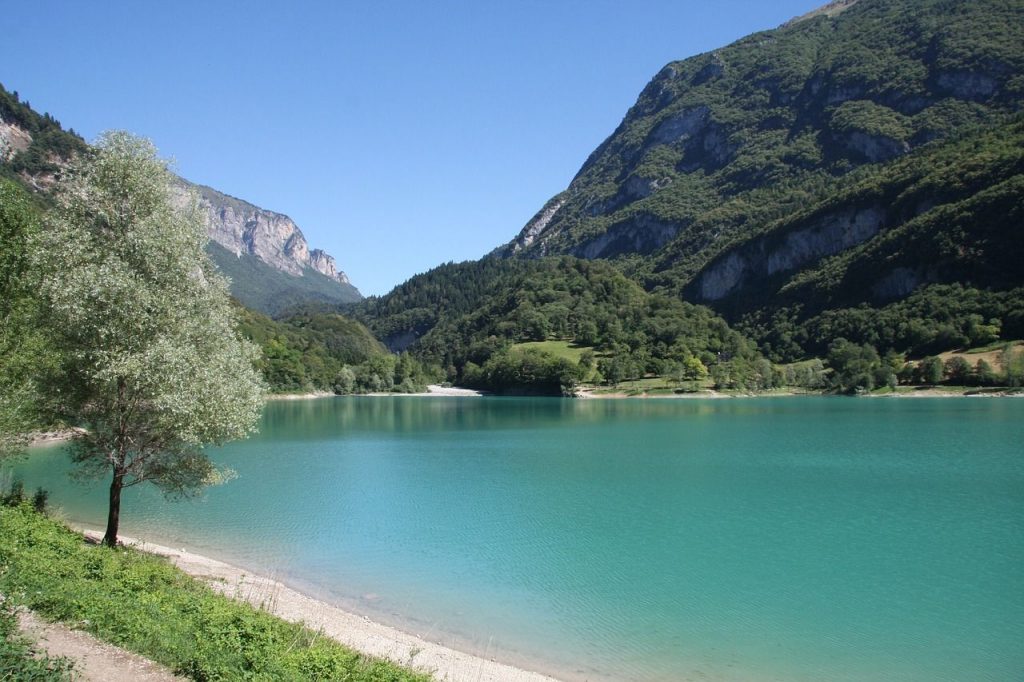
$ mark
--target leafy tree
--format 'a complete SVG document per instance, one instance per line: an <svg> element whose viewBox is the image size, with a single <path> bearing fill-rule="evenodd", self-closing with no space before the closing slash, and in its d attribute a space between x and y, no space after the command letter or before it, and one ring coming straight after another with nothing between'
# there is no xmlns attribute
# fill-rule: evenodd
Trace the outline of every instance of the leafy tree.
<svg viewBox="0 0 1024 682"><path fill-rule="evenodd" d="M29 244L37 228L37 215L26 193L10 181L0 180L0 298L0 456L17 454L24 444L26 432L38 427L44 411L44 396L37 388L39 378L51 369L55 361L55 351L39 327L38 303L31 280Z"/></svg>
<svg viewBox="0 0 1024 682"><path fill-rule="evenodd" d="M827 359L828 364L833 371L830 382L833 389L846 393L872 390L878 383L877 379L882 363L876 350L868 344L859 345L839 337L831 344Z"/></svg>
<svg viewBox="0 0 1024 682"><path fill-rule="evenodd" d="M981 386L988 386L996 383L996 375L991 365L985 360L981 358L975 366L973 373L973 378L974 382Z"/></svg>
<svg viewBox="0 0 1024 682"><path fill-rule="evenodd" d="M935 356L931 356L923 359L919 365L920 379L924 384L937 384L942 381L944 373L944 365L941 359Z"/></svg>
<svg viewBox="0 0 1024 682"><path fill-rule="evenodd" d="M111 475L105 544L116 546L122 488L149 481L168 494L187 495L224 478L204 453L201 447L243 437L254 428L263 400L263 387L254 367L258 351L236 333L225 281L217 274L202 248L206 237L195 205L184 209L174 205L170 191L171 175L150 142L119 131L102 136L93 152L74 163L58 189L56 205L38 242L37 263L43 274L40 290L54 334L65 353L59 385L61 407L70 418L85 427L88 433L74 442L70 454L85 476Z"/></svg>
<svg viewBox="0 0 1024 682"><path fill-rule="evenodd" d="M944 363L944 373L951 383L961 385L967 384L971 378L972 370L971 366L965 358L961 356L953 356Z"/></svg>
<svg viewBox="0 0 1024 682"><path fill-rule="evenodd" d="M1001 352L999 356L999 362L1003 369L1005 382L1007 386L1014 387L1018 387L1024 384L1024 349L1015 349L1011 344L1007 344Z"/></svg>

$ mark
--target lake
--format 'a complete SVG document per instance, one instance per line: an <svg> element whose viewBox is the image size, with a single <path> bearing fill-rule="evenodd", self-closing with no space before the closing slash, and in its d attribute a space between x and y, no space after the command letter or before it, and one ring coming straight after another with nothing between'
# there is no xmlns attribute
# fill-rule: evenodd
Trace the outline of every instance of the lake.
<svg viewBox="0 0 1024 682"><path fill-rule="evenodd" d="M596 400L393 397L276 402L268 403L258 437L211 452L216 461L237 471L239 478L189 501L170 502L144 486L126 492L122 532L203 553L276 577L313 596L448 645L574 680L1020 680L1024 665L1024 399L854 399L809 397L712 400ZM102 526L107 481L89 487L69 482L67 457L51 446L17 467L28 488L43 485L67 519Z"/></svg>

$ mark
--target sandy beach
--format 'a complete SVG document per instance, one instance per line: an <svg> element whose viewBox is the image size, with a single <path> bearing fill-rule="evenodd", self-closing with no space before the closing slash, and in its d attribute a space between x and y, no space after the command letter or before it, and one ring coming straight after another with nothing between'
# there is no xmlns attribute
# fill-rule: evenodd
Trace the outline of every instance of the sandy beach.
<svg viewBox="0 0 1024 682"><path fill-rule="evenodd" d="M473 389L436 385L427 385L427 392L417 393L377 392L365 394L366 397L394 397L398 396L407 397L435 397L439 396L456 397L480 397L487 394Z"/></svg>
<svg viewBox="0 0 1024 682"><path fill-rule="evenodd" d="M36 432L29 434L28 442L29 446L47 445L71 440L85 433L85 429L77 427L70 428Z"/></svg>
<svg viewBox="0 0 1024 682"><path fill-rule="evenodd" d="M436 679L451 682L558 682L554 678L456 650L398 630L309 597L277 581L220 561L186 551L121 536L122 543L150 553L165 557L186 573L202 580L221 593L251 603L291 622L299 622L365 654L388 659L432 674ZM103 534L93 530L84 530L85 537L98 542Z"/></svg>
<svg viewBox="0 0 1024 682"><path fill-rule="evenodd" d="M335 393L323 391L325 392L315 392L291 394L267 394L265 399L268 401L279 401L302 400L315 399L331 397L335 397Z"/></svg>

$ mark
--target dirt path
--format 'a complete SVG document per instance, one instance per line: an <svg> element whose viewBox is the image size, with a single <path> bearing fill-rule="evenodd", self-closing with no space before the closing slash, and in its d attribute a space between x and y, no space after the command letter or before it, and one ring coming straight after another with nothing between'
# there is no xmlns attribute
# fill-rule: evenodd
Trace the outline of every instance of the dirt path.
<svg viewBox="0 0 1024 682"><path fill-rule="evenodd" d="M48 623L31 611L20 610L19 615L19 625L23 633L49 655L54 657L63 656L71 659L74 665L75 679L87 682L176 682L183 679L172 674L170 670L145 658L112 645L100 641L88 633L71 629L59 623Z"/></svg>

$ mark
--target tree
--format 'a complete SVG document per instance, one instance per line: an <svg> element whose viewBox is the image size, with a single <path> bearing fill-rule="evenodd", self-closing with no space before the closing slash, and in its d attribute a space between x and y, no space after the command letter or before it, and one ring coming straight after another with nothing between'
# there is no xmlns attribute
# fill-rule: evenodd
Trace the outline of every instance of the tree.
<svg viewBox="0 0 1024 682"><path fill-rule="evenodd" d="M1011 344L1006 344L999 355L999 362L1003 369L1005 382L1007 386L1014 387L1018 387L1024 384L1024 350L1018 350Z"/></svg>
<svg viewBox="0 0 1024 682"><path fill-rule="evenodd" d="M981 386L988 386L993 385L996 381L996 375L991 365L986 360L980 359L975 366L973 373L974 381Z"/></svg>
<svg viewBox="0 0 1024 682"><path fill-rule="evenodd" d="M849 393L872 390L876 385L877 373L882 364L877 351L868 344L855 344L844 338L837 338L830 345L827 361L829 366L833 371L830 381L832 388L840 392Z"/></svg>
<svg viewBox="0 0 1024 682"><path fill-rule="evenodd" d="M930 356L923 359L919 366L921 383L933 385L940 383L942 381L944 372L944 365L940 357L934 356Z"/></svg>
<svg viewBox="0 0 1024 682"><path fill-rule="evenodd" d="M958 385L963 385L968 383L971 377L972 372L972 368L968 361L962 356L958 355L950 358L944 362L944 373L949 379L951 383Z"/></svg>
<svg viewBox="0 0 1024 682"><path fill-rule="evenodd" d="M171 197L172 176L150 142L119 131L102 136L95 149L74 163L57 189L56 208L49 214L35 254L42 276L40 291L55 337L65 354L56 393L67 417L85 427L88 433L73 443L70 454L85 476L111 475L105 545L116 546L122 489L149 481L170 495L190 495L224 478L201 449L247 435L255 426L263 403L263 386L255 369L256 347L238 337L225 280L216 273L204 250L205 236L195 201L183 207Z"/></svg>
<svg viewBox="0 0 1024 682"><path fill-rule="evenodd" d="M31 280L29 245L37 227L37 216L26 193L12 182L0 179L0 457L20 454L27 440L26 433L39 427L44 409L44 393L37 389L39 377L51 369L54 363L55 351L39 328L38 303Z"/></svg>

